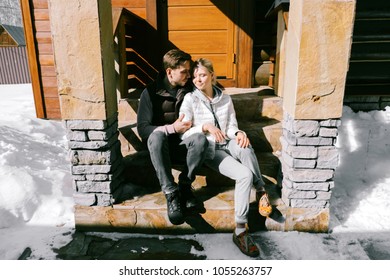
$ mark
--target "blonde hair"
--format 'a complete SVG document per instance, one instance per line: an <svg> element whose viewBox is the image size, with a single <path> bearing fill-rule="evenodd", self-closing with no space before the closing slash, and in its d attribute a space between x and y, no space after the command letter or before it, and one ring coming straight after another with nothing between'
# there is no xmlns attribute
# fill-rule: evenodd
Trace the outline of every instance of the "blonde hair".
<svg viewBox="0 0 390 280"><path fill-rule="evenodd" d="M196 69L197 69L201 66L207 69L209 73L214 74L212 80L212 84L215 85L216 85L217 81L216 80L216 76L214 70L212 61L208 59L204 58L199 58L194 62L192 70L192 73L194 73Z"/></svg>

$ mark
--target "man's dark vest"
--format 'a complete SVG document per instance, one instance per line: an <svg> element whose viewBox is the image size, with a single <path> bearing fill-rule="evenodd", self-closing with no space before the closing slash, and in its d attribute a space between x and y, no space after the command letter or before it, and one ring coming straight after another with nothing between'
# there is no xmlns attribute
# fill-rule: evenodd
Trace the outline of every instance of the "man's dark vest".
<svg viewBox="0 0 390 280"><path fill-rule="evenodd" d="M186 93L191 90L190 86L179 88L177 93L176 98L172 97L165 89L157 89L156 83L153 83L149 85L148 84L147 88L153 108L153 113L152 124L158 126L168 124L172 124L178 118L180 107Z"/></svg>

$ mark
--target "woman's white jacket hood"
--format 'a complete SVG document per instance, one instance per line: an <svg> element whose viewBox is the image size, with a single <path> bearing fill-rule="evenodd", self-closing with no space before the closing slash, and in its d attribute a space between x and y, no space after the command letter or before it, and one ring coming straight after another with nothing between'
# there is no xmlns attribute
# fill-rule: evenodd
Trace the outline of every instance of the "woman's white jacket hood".
<svg viewBox="0 0 390 280"><path fill-rule="evenodd" d="M184 139L195 133L203 133L202 126L208 122L216 126L215 117L220 128L228 138L228 140L235 139L237 131L239 131L235 112L232 100L230 96L223 93L221 89L213 85L214 97L211 102L201 91L196 88L185 96L180 109L180 115L185 114L183 121L192 121L192 127L180 136ZM207 158L213 158L215 150L215 138L209 133L205 135L209 141L209 150Z"/></svg>

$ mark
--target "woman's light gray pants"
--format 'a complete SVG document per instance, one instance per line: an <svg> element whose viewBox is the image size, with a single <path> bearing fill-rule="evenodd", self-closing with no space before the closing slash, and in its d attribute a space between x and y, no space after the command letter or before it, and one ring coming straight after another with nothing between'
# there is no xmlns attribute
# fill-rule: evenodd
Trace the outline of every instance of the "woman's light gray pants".
<svg viewBox="0 0 390 280"><path fill-rule="evenodd" d="M262 190L265 184L262 177L257 159L253 149L251 146L244 148L239 147L235 140L231 140L225 145L217 146L214 159L205 159L205 164L214 170L221 173L223 175L235 180L235 190L234 194L235 212L235 222L237 223L244 224L248 222L248 217L250 199L251 187L254 186L256 190Z"/></svg>

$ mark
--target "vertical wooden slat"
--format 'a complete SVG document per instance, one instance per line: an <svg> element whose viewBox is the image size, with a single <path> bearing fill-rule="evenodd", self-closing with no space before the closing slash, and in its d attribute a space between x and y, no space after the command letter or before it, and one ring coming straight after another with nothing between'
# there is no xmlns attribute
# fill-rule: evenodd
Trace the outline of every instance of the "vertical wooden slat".
<svg viewBox="0 0 390 280"><path fill-rule="evenodd" d="M34 39L33 26L31 14L31 5L29 0L20 0L20 4L21 8L24 27L24 31L26 42L30 72L32 84L36 114L37 118L47 118L46 114L41 83L39 75L38 62L36 47Z"/></svg>
<svg viewBox="0 0 390 280"><path fill-rule="evenodd" d="M157 31L157 7L156 0L146 0L146 19L151 26L154 27Z"/></svg>
<svg viewBox="0 0 390 280"><path fill-rule="evenodd" d="M125 25L123 17L122 16L119 20L117 32L118 44L118 49L119 77L119 87L120 93L122 98L126 97L128 92L127 77L128 75L126 61L127 63L126 54L126 34Z"/></svg>
<svg viewBox="0 0 390 280"><path fill-rule="evenodd" d="M252 83L252 78L253 42L253 18L252 14L254 10L254 4L252 0L248 1L239 1L239 19L240 23L238 27L239 28L238 41L239 42L237 56L238 60L237 69L237 87L251 87Z"/></svg>

